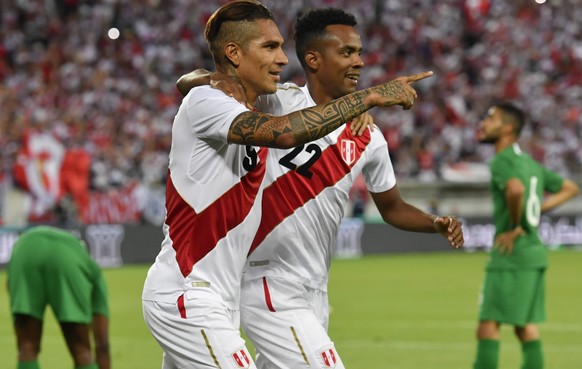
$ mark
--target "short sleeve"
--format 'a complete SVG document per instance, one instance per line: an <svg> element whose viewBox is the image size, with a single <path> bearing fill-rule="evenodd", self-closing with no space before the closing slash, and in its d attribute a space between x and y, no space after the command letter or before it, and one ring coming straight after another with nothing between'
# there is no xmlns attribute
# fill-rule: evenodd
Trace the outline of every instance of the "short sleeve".
<svg viewBox="0 0 582 369"><path fill-rule="evenodd" d="M564 178L558 174L543 167L544 185L544 190L551 193L555 193L560 191L563 185Z"/></svg>
<svg viewBox="0 0 582 369"><path fill-rule="evenodd" d="M226 143L230 127L234 119L242 113L249 111L249 109L235 99L225 94L221 91L207 86L201 86L195 88L188 94L183 103L187 104L186 112L188 121L193 134L201 138L206 138L221 141Z"/></svg>
<svg viewBox="0 0 582 369"><path fill-rule="evenodd" d="M372 132L373 138L378 143L370 153L370 156L362 171L367 187L370 192L377 193L384 192L393 188L396 184L396 179L392 163L389 154L388 145L383 136L380 134L378 128Z"/></svg>

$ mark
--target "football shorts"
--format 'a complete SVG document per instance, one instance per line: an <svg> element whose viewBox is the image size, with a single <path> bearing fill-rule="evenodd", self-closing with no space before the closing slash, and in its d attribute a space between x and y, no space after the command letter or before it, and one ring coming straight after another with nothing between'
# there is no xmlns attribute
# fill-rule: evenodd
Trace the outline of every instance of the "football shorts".
<svg viewBox="0 0 582 369"><path fill-rule="evenodd" d="M521 327L529 323L537 323L545 321L544 293L545 295L545 269L505 270L492 269L487 271L481 294L479 320L484 321L489 320Z"/></svg>
<svg viewBox="0 0 582 369"><path fill-rule="evenodd" d="M257 352L256 359L257 369L268 369L335 368L344 369L343 364L327 332L328 312L327 292L311 289L301 284L269 277L264 277L243 282L241 294L241 319L244 332L254 345Z"/></svg>
<svg viewBox="0 0 582 369"><path fill-rule="evenodd" d="M240 333L239 324L239 311L229 310L218 302L197 298L195 294L189 291L178 299L176 304L143 300L143 307L144 318L151 332L164 351L162 369L169 369L217 369L257 369Z"/></svg>

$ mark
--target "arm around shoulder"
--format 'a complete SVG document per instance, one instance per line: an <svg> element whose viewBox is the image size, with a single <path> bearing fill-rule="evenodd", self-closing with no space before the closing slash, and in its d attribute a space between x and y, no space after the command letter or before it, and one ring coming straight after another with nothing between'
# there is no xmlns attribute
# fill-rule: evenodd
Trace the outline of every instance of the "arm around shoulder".
<svg viewBox="0 0 582 369"><path fill-rule="evenodd" d="M210 78L211 72L207 70L203 69L196 69L196 70L181 76L176 83L177 88L183 96L186 96L191 89L198 86L210 84Z"/></svg>

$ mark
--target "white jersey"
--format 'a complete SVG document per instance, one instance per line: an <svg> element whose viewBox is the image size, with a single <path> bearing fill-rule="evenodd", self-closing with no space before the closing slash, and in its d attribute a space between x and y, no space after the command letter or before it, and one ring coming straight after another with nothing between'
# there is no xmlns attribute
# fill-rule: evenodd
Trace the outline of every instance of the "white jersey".
<svg viewBox="0 0 582 369"><path fill-rule="evenodd" d="M231 123L240 114L249 110L234 99L209 86L201 86L191 90L184 99L174 119L166 192L166 217L163 227L164 237L161 250L148 273L143 292L143 300L176 303L180 296L195 293L223 303L230 309L239 309L241 274L250 245L259 223L260 217L261 186L265 172L267 149L227 143L227 136Z"/></svg>
<svg viewBox="0 0 582 369"><path fill-rule="evenodd" d="M263 216L249 255L243 278L249 280L270 276L289 280L317 289L327 291L328 273L338 228L344 214L344 208L354 181L362 172L369 192L384 192L395 186L396 181L386 141L379 129L368 130L360 137L352 135L348 123L319 140L287 150L276 149L269 151L262 205ZM284 115L298 110L316 105L307 88L288 83L280 86L276 94L261 98L259 110L276 115Z"/></svg>

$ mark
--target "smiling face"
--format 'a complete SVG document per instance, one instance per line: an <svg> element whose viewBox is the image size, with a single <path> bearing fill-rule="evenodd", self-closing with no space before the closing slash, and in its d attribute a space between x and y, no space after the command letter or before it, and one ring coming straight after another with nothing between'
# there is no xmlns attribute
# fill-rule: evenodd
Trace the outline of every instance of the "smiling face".
<svg viewBox="0 0 582 369"><path fill-rule="evenodd" d="M258 96L264 94L270 94L276 92L277 88L277 83L280 82L280 74L284 66L288 64L288 60L282 49L283 39L276 24L271 20L257 20L256 23L257 36L249 40L240 50L240 57L236 72L245 90L249 102L255 101Z"/></svg>
<svg viewBox="0 0 582 369"><path fill-rule="evenodd" d="M359 35L354 27L345 25L330 25L325 28L326 36L317 41L316 50L314 54L317 58L318 63L316 68L312 68L316 81L321 85L322 89L331 99L335 99L356 91L358 79L360 75L364 63L361 57L362 47L362 43Z"/></svg>

